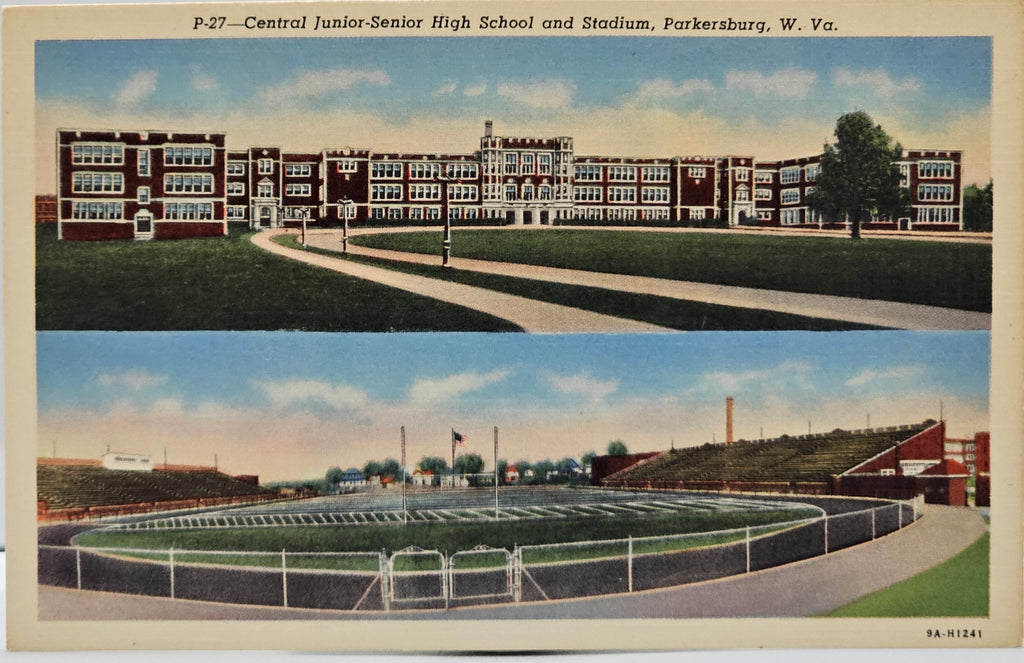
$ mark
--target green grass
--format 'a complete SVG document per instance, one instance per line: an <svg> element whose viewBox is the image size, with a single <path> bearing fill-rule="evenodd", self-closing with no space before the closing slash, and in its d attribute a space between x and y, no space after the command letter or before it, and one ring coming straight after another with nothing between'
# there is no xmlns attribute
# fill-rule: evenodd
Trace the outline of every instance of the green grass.
<svg viewBox="0 0 1024 663"><path fill-rule="evenodd" d="M688 232L684 233L547 229L543 230L456 230L453 239L454 256L739 286L904 302L991 312L992 257L990 244L879 239L854 241L848 238ZM440 253L439 232L415 232L358 236L350 241L368 247L432 254Z"/></svg>
<svg viewBox="0 0 1024 663"><path fill-rule="evenodd" d="M791 521L815 515L817 511L802 509L718 513L686 512L639 517L633 516L578 519L518 520L495 523L416 523L367 526L299 527L138 531L99 530L78 536L75 543L88 547L151 549L162 550L174 547L176 560L188 550L205 551L373 552L384 550L390 553L412 546L449 553L469 550L480 544L511 550L516 546L566 542L595 541L714 531ZM533 552L523 562L534 563L612 555L605 545ZM662 541L638 543L635 552L661 552L715 544L743 537L743 532L729 536L701 537L675 542ZM245 565L279 566L280 558L256 557L246 562L220 556L199 557L205 563L241 563ZM463 557L462 568L491 564L498 558L491 555ZM350 568L356 560L321 560L316 563L343 565L329 568ZM433 564L432 557L421 560L407 559L405 563L421 568ZM625 544L611 546L625 555ZM371 561L360 562L375 567Z"/></svg>
<svg viewBox="0 0 1024 663"><path fill-rule="evenodd" d="M45 330L260 330L277 329L319 331L424 331L442 328L453 331L519 331L513 324L483 313L307 265L269 253L253 245L248 231L233 229L229 237L166 241L61 242L56 239L56 225L37 225L36 276L37 329Z"/></svg>
<svg viewBox="0 0 1024 663"><path fill-rule="evenodd" d="M840 617L908 617L987 616L989 612L989 534L986 533L970 546L949 560L929 570L838 609L827 616Z"/></svg>
<svg viewBox="0 0 1024 663"><path fill-rule="evenodd" d="M725 306L595 288L489 274L352 255L348 255L347 259L360 263L412 274L459 283L618 317L646 322L677 330L829 330L872 329L867 326L762 310ZM303 248L294 234L275 237L276 242L287 247L341 258L342 253L309 246Z"/></svg>

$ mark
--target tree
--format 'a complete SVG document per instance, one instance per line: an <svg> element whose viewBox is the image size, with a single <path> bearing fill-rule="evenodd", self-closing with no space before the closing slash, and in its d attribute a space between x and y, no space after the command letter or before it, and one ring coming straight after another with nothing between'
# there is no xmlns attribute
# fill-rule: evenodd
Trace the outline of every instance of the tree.
<svg viewBox="0 0 1024 663"><path fill-rule="evenodd" d="M852 239L859 239L861 222L874 215L897 217L906 211L909 201L908 192L900 186L900 174L897 162L902 156L902 147L895 141L862 110L843 115L837 122L835 131L836 143L825 146L816 188L807 198L809 206L828 218L849 220Z"/></svg>
<svg viewBox="0 0 1024 663"><path fill-rule="evenodd" d="M474 453L459 455L455 460L455 468L457 473L462 474L476 474L482 471L484 464L482 457L478 454Z"/></svg>
<svg viewBox="0 0 1024 663"><path fill-rule="evenodd" d="M535 463L532 467L534 474L533 480L530 483L545 483L548 479L548 474L556 468L554 464L550 459L545 459Z"/></svg>
<svg viewBox="0 0 1024 663"><path fill-rule="evenodd" d="M963 192L963 222L964 230L976 232L992 232L992 225L993 185L991 180L983 189L974 184L967 186Z"/></svg>
<svg viewBox="0 0 1024 663"><path fill-rule="evenodd" d="M448 469L447 461L443 458L437 456L423 457L418 463L418 468L424 472L432 472L435 476L445 474Z"/></svg>
<svg viewBox="0 0 1024 663"><path fill-rule="evenodd" d="M581 456L581 464L585 471L587 466L592 466L593 460L597 455L595 451L589 451Z"/></svg>
<svg viewBox="0 0 1024 663"><path fill-rule="evenodd" d="M621 439L617 439L609 442L607 449L607 454L613 456L624 456L628 454L628 449L625 443Z"/></svg>
<svg viewBox="0 0 1024 663"><path fill-rule="evenodd" d="M402 479L402 468L400 464L396 459L389 458L380 463L380 473L382 477L390 477L393 481L400 482Z"/></svg>
<svg viewBox="0 0 1024 663"><path fill-rule="evenodd" d="M362 469L364 477L368 479L373 476L381 475L381 465L379 462L371 460L364 465Z"/></svg>
<svg viewBox="0 0 1024 663"><path fill-rule="evenodd" d="M328 487L332 487L341 482L344 472L340 467L335 466L330 468L326 473L325 477Z"/></svg>
<svg viewBox="0 0 1024 663"><path fill-rule="evenodd" d="M496 466L499 484L504 485L506 482L506 476L509 465L506 459L498 459Z"/></svg>

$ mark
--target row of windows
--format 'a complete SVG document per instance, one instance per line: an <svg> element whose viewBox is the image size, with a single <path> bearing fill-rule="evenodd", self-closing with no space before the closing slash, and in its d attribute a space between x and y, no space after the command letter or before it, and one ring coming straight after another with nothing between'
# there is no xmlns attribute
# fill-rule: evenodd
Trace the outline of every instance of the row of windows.
<svg viewBox="0 0 1024 663"><path fill-rule="evenodd" d="M403 174L403 164L398 162L374 162L371 166L371 174L373 178L390 179L401 179Z"/></svg>
<svg viewBox="0 0 1024 663"><path fill-rule="evenodd" d="M246 171L246 166L245 162L232 161L227 163L226 170L227 175L244 175Z"/></svg>
<svg viewBox="0 0 1024 663"><path fill-rule="evenodd" d="M953 201L953 185L919 185L918 190L918 199L922 201Z"/></svg>
<svg viewBox="0 0 1024 663"><path fill-rule="evenodd" d="M607 221L634 221L642 214L643 219L649 221L667 221L670 217L670 211L666 208L655 208L639 210L631 208L578 207L571 212L575 220Z"/></svg>
<svg viewBox="0 0 1024 663"><path fill-rule="evenodd" d="M285 188L285 195L292 196L298 196L307 197L311 195L311 184L307 183L288 183Z"/></svg>
<svg viewBox="0 0 1024 663"><path fill-rule="evenodd" d="M820 164L816 163L805 166L802 170L799 166L783 168L780 172L780 184L792 184L800 181L801 171L803 172L804 180L810 182L816 181L820 175ZM766 173L766 178L756 180L770 183L771 177L770 173ZM761 178L760 173L756 177Z"/></svg>
<svg viewBox="0 0 1024 663"><path fill-rule="evenodd" d="M956 223L955 217L956 207L930 207L928 208L918 208L917 223Z"/></svg>
<svg viewBox="0 0 1024 663"><path fill-rule="evenodd" d="M782 204L791 204L800 202L800 189L796 188L786 189L781 191L780 196L780 200ZM761 192L761 189L757 190Z"/></svg>
<svg viewBox="0 0 1024 663"><path fill-rule="evenodd" d="M924 178L953 178L953 163L949 161L922 161L918 163L918 176Z"/></svg>
<svg viewBox="0 0 1024 663"><path fill-rule="evenodd" d="M106 173L74 172L72 178L72 192L77 193L104 192L122 192L124 184L122 173Z"/></svg>
<svg viewBox="0 0 1024 663"><path fill-rule="evenodd" d="M209 202L188 202L182 203L170 202L165 204L164 211L164 218L171 220L213 220L213 204Z"/></svg>
<svg viewBox="0 0 1024 663"><path fill-rule="evenodd" d="M123 205L119 202L74 202L72 218L86 220L102 220L123 219Z"/></svg>
<svg viewBox="0 0 1024 663"><path fill-rule="evenodd" d="M199 174L171 174L165 175L164 182L164 188L167 193L213 193L213 175L209 174L201 173Z"/></svg>
<svg viewBox="0 0 1024 663"><path fill-rule="evenodd" d="M307 177L311 175L311 164L285 164L285 175L288 177L298 177L302 176Z"/></svg>
<svg viewBox="0 0 1024 663"><path fill-rule="evenodd" d="M213 147L173 146L168 146L164 148L164 165L181 165L190 166L194 165L205 166L213 165Z"/></svg>
<svg viewBox="0 0 1024 663"><path fill-rule="evenodd" d="M72 147L72 164L108 164L115 165L124 163L124 147L119 144L74 144Z"/></svg>
<svg viewBox="0 0 1024 663"><path fill-rule="evenodd" d="M425 219L436 220L441 219L441 209L437 207L422 208L418 207L405 208L396 206L394 207L376 207L371 210L371 218L377 220L389 219L394 220L421 220ZM474 220L478 218L479 212L476 208L463 208L448 208L448 219L455 220L461 219Z"/></svg>

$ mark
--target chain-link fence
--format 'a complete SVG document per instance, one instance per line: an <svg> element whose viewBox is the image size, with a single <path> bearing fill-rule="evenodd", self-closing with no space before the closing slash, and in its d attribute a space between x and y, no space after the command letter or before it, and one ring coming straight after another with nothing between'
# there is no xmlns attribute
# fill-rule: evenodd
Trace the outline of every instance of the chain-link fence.
<svg viewBox="0 0 1024 663"><path fill-rule="evenodd" d="M923 498L821 516L797 521L703 533L523 546L508 550L483 546L450 554L412 547L393 553L317 553L161 550L38 545L39 583L63 587L231 603L343 610L390 610L523 601L539 601L632 592L681 585L762 570L830 553L889 534L915 521L921 514Z"/></svg>

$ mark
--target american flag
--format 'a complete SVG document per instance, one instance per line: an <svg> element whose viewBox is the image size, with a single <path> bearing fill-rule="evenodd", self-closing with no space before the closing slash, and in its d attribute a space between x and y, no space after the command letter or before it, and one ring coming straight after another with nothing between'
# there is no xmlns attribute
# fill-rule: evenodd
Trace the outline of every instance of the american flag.
<svg viewBox="0 0 1024 663"><path fill-rule="evenodd" d="M467 440L469 436L458 433L453 430L453 445L455 446L464 447Z"/></svg>

